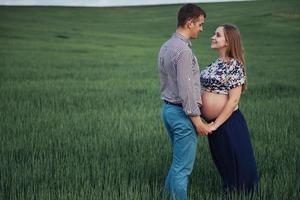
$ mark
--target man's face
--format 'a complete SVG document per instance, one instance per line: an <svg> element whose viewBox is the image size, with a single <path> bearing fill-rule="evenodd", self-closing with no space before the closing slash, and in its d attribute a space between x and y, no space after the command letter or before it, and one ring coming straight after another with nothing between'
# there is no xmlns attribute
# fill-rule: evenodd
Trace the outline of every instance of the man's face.
<svg viewBox="0 0 300 200"><path fill-rule="evenodd" d="M203 27L205 19L202 15L198 17L197 20L191 20L187 23L190 23L188 24L190 29L190 38L193 39L197 38L199 33L203 31Z"/></svg>

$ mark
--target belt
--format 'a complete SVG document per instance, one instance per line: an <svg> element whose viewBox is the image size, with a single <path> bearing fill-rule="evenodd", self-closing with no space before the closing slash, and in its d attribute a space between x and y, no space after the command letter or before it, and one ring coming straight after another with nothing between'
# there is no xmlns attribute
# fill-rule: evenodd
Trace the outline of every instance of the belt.
<svg viewBox="0 0 300 200"><path fill-rule="evenodd" d="M179 106L177 107L182 107L182 104L180 103L176 104L178 103L174 103L164 100L165 103L170 105Z"/></svg>

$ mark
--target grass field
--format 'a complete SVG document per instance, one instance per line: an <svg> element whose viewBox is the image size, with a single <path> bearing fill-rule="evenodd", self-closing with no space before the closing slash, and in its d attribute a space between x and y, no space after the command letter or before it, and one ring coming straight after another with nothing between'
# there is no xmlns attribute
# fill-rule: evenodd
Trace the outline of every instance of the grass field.
<svg viewBox="0 0 300 200"><path fill-rule="evenodd" d="M176 24L176 14L180 5L120 8L15 7L0 7L0 185L0 199L60 199L147 200L158 199L163 182L171 161L171 148L160 117L159 78L156 62L157 54L162 43L174 32ZM216 58L217 54L209 48L210 37L218 25L225 22L236 23L240 28L245 46L249 83L249 89L242 97L240 107L248 122L261 178L259 199L273 200L278 199L298 199L300 194L299 165L300 77L300 1L265 0L247 2L200 4L208 14L204 30L198 40L193 41L193 49L202 68ZM189 189L190 199L222 199L221 180L211 159L206 137L199 137L198 151ZM250 199L249 197L234 195L229 199Z"/></svg>

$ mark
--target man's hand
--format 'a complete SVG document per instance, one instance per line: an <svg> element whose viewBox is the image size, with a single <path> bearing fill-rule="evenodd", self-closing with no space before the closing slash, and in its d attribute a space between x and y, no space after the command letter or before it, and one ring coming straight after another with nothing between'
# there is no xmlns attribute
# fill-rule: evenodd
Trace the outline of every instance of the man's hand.
<svg viewBox="0 0 300 200"><path fill-rule="evenodd" d="M198 134L204 136L205 136L212 132L212 128L211 124L213 123L208 124L204 124L201 119L200 116L194 116L196 117L191 117L191 119L195 127Z"/></svg>
<svg viewBox="0 0 300 200"><path fill-rule="evenodd" d="M197 127L196 126L196 130L199 135L206 136L211 133L211 132L210 128L208 124L204 124L202 121L202 124Z"/></svg>

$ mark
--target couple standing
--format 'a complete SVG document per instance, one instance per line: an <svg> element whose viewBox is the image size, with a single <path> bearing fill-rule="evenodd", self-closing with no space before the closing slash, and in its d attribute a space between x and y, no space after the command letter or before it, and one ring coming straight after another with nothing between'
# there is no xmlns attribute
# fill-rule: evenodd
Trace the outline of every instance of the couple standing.
<svg viewBox="0 0 300 200"><path fill-rule="evenodd" d="M213 160L222 178L225 191L253 191L258 183L258 177L255 160L246 122L242 114L238 109L238 105L241 94L246 89L246 72L242 46L238 29L235 25L226 24L218 27L211 39L211 48L217 50L220 57L200 72L197 60L192 51L192 44L190 40L198 37L199 32L203 31L206 14L200 7L192 4L186 4L178 12L178 22L176 31L170 39L161 46L158 60L160 76L161 98L164 102L162 109L162 118L170 138L172 149L172 163L165 181L165 192L173 199L186 200L187 194L188 178L192 171L196 153L197 141L197 134L208 136L209 145ZM200 116L208 122L203 124Z"/></svg>

